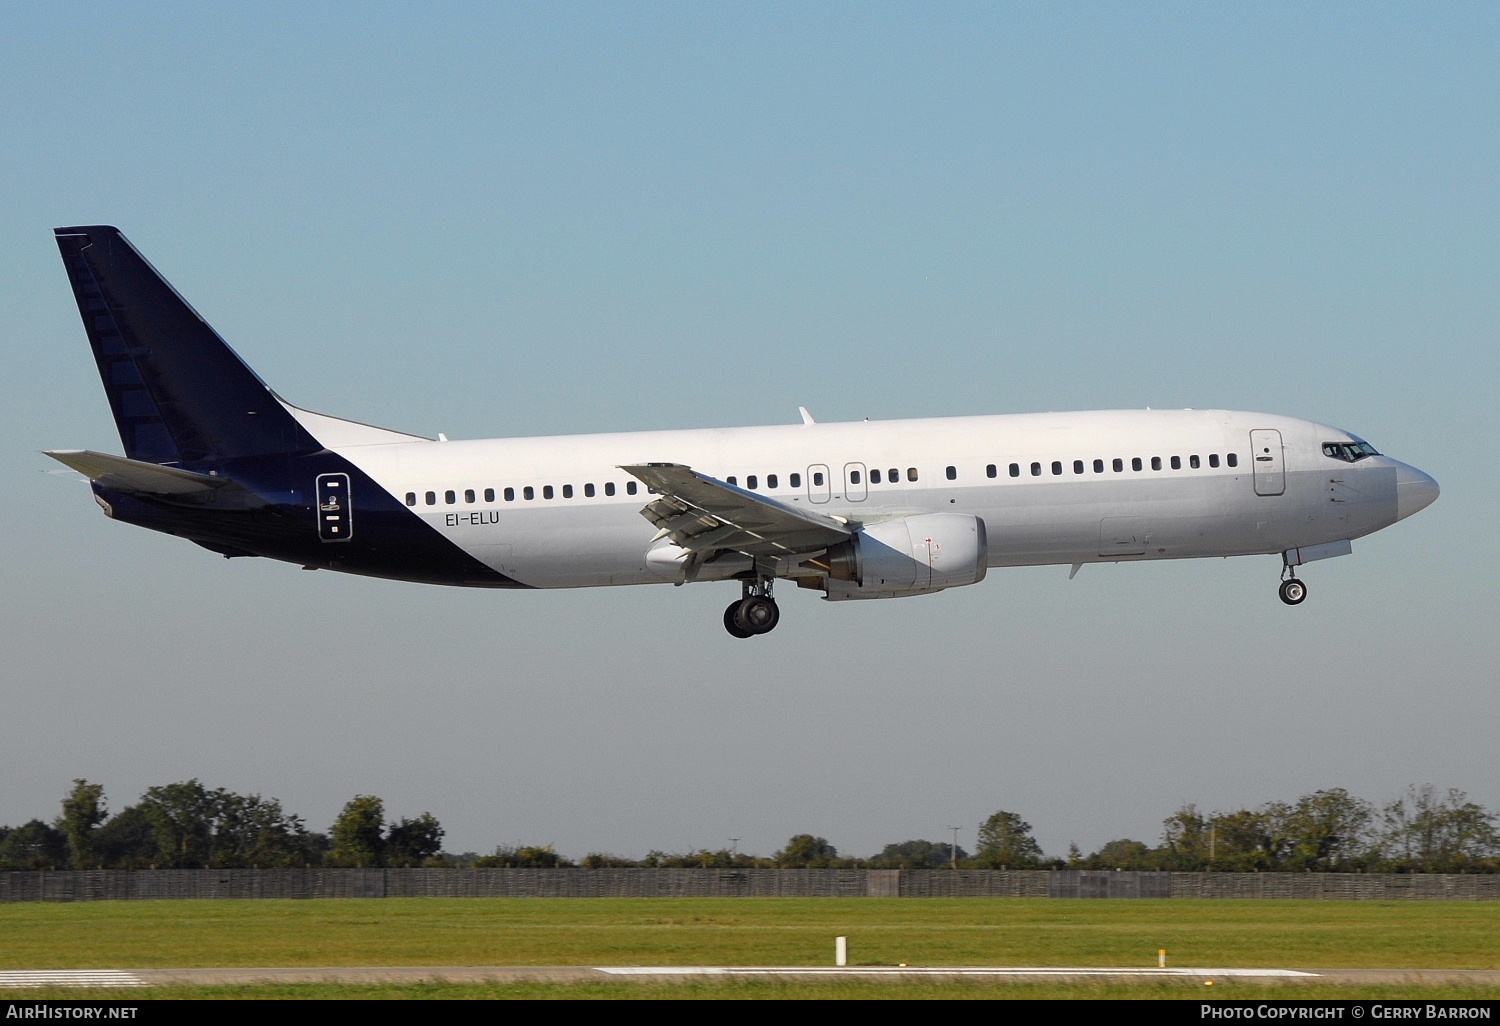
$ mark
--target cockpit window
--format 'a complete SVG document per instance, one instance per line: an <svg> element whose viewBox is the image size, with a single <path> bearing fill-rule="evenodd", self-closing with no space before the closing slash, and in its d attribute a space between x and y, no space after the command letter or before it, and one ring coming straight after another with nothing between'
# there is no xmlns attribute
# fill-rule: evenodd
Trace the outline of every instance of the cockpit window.
<svg viewBox="0 0 1500 1026"><path fill-rule="evenodd" d="M1327 442L1323 444L1322 449L1325 456L1352 463L1363 459L1367 457L1379 455L1378 451L1368 443L1361 441L1349 442Z"/></svg>

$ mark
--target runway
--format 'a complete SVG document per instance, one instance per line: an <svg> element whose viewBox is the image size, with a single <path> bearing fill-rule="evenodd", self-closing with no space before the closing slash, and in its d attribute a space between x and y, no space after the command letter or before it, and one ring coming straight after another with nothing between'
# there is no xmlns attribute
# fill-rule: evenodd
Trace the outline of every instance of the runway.
<svg viewBox="0 0 1500 1026"><path fill-rule="evenodd" d="M663 967L473 966L460 967L402 966L394 967L265 967L105 970L36 970L0 971L0 990L20 990L47 987L113 988L127 989L160 986L207 986L316 983L357 984L580 982L615 980L685 980L704 977L744 977L795 980L845 977L906 979L1089 980L1170 978L1263 980L1267 982L1398 983L1500 985L1500 970L1211 968L909 966L789 967L667 966Z"/></svg>

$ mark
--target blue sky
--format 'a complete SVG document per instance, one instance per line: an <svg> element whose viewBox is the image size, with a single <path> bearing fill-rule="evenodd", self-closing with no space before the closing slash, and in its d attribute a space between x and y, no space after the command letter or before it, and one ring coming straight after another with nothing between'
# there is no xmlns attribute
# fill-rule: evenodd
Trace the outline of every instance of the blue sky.
<svg viewBox="0 0 1500 1026"><path fill-rule="evenodd" d="M1022 813L1051 853L1127 835L1149 841L1181 801L1226 809L1339 785L1378 801L1429 780L1497 808L1496 416L1500 14L1485 4L880 4L8 4L0 6L0 349L6 360L0 477L13 500L0 546L6 716L0 717L0 823L51 813L73 776L105 782L117 809L147 786L182 779L273 795L323 827L353 793L380 793L397 816L432 810L457 849L549 840L568 854L724 845L766 852L808 830L853 853L979 821L999 807ZM744 646L718 629L729 585L528 595L452 592L222 560L185 543L110 523L37 449L119 447L49 234L54 224L117 223L275 389L305 407L452 438L787 421L805 403L823 420L1146 406L1243 407L1342 425L1439 478L1445 495L1432 509L1308 571L1313 597L1294 611L1275 602L1275 559L998 573L974 590L849 609L791 595L777 635Z"/></svg>

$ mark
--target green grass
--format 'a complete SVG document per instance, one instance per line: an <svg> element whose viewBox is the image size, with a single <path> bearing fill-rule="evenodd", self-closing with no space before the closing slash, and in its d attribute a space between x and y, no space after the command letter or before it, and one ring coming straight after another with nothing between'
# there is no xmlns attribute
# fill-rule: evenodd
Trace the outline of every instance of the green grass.
<svg viewBox="0 0 1500 1026"><path fill-rule="evenodd" d="M1222 981L1208 989L1200 981L1156 980L1066 983L1054 982L959 980L870 981L853 979L804 981L719 979L678 982L652 981L612 981L565 983L529 982L509 984L282 984L94 990L53 988L0 993L0 1000L102 1000L126 1002L172 999L430 1000L557 999L645 1000L866 999L994 1000L998 999L1263 1000L1497 1000L1500 987L1456 984L1427 985L1400 983L1386 985L1283 982Z"/></svg>
<svg viewBox="0 0 1500 1026"><path fill-rule="evenodd" d="M830 965L835 935L848 935L853 964L1151 966L1164 946L1173 966L1500 969L1500 903L1204 900L824 899L738 899L468 899L258 900L26 903L0 905L0 969L388 965ZM912 988L915 983L849 985Z"/></svg>

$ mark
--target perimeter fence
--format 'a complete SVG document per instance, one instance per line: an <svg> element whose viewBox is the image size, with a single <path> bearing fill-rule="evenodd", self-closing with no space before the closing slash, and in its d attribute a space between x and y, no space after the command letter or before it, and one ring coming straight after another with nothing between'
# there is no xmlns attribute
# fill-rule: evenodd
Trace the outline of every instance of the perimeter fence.
<svg viewBox="0 0 1500 1026"><path fill-rule="evenodd" d="M1370 900L1500 900L1500 874L1368 874L937 870L638 868L612 869L307 869L29 871L0 873L0 902L243 898L524 897L847 897L1224 898Z"/></svg>

